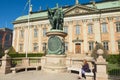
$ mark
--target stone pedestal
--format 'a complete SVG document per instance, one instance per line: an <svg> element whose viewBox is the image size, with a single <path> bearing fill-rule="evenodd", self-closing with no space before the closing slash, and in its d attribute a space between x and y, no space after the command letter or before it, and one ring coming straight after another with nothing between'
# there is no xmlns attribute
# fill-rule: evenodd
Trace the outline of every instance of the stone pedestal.
<svg viewBox="0 0 120 80"><path fill-rule="evenodd" d="M31 65L30 64L30 62L29 58L23 58L22 61L22 65L27 66Z"/></svg>
<svg viewBox="0 0 120 80"><path fill-rule="evenodd" d="M96 65L97 69L96 76L96 80L108 80L107 67L106 69L107 62L106 61L101 54L103 54L103 50L99 49L97 52L99 55L98 59L97 57Z"/></svg>
<svg viewBox="0 0 120 80"><path fill-rule="evenodd" d="M61 30L52 30L48 32L45 34L49 37L48 44L48 51L47 55L43 58L42 59L43 63L42 61L42 70L46 72L55 72L53 73L66 72L67 71L66 62L66 56L64 52L65 52L65 44L64 39L66 35L67 37L67 33L66 33Z"/></svg>
<svg viewBox="0 0 120 80"><path fill-rule="evenodd" d="M11 72L10 67L11 69L11 59L9 55L8 56L6 52L5 54L2 58L2 64L0 69L0 73L5 74L10 73Z"/></svg>
<svg viewBox="0 0 120 80"><path fill-rule="evenodd" d="M65 64L67 63L65 62L66 56L64 55L46 55L46 62L44 66L43 65L43 70L46 72L52 72L56 73L61 72L66 72L67 70L67 68Z"/></svg>

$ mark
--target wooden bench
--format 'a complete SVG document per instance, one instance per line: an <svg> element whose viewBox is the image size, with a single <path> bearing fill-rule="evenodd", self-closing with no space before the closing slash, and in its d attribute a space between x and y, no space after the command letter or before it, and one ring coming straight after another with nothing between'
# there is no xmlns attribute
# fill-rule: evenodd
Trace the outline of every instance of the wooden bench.
<svg viewBox="0 0 120 80"><path fill-rule="evenodd" d="M18 66L20 67L15 67L11 68L12 73L15 73L21 70L28 71L28 69L34 69L39 70L41 66Z"/></svg>

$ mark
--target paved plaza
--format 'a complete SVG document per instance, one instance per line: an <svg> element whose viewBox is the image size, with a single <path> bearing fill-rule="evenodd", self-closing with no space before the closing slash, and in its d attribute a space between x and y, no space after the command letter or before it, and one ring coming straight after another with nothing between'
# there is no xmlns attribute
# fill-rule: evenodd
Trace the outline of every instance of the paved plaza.
<svg viewBox="0 0 120 80"><path fill-rule="evenodd" d="M11 74L5 74L7 75L0 74L0 80L78 80L78 74L68 73L46 73L42 71L28 71L26 72L25 70L24 72L20 72L15 74L9 73Z"/></svg>

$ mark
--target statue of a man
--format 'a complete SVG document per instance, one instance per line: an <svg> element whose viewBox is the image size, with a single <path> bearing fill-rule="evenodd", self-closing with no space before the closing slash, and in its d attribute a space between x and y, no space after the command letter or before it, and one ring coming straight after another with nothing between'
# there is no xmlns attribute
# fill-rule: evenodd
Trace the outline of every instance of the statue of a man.
<svg viewBox="0 0 120 80"><path fill-rule="evenodd" d="M63 30L64 16L62 8L55 8L53 9L48 9L48 18L52 27L51 29L54 29Z"/></svg>

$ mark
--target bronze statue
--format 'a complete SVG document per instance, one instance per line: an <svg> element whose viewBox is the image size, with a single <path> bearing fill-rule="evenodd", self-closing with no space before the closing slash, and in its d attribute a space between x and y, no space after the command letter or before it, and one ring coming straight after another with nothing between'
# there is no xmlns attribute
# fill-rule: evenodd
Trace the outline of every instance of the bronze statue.
<svg viewBox="0 0 120 80"><path fill-rule="evenodd" d="M53 9L49 9L48 7L48 18L52 27L51 30L55 29L59 30L63 30L64 16L62 8L57 8L59 7Z"/></svg>

